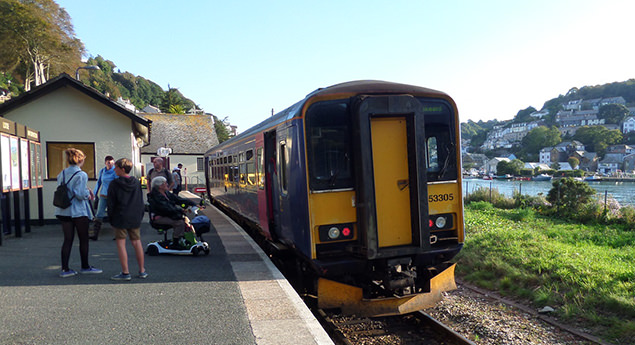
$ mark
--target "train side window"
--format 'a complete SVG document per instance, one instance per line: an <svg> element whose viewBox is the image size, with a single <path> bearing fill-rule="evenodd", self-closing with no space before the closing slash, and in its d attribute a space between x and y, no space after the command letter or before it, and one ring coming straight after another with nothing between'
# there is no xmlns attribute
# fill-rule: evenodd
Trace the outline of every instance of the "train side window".
<svg viewBox="0 0 635 345"><path fill-rule="evenodd" d="M258 147L257 152L257 174L258 186L260 189L264 189L264 181L265 177L264 168L264 160L263 149Z"/></svg>
<svg viewBox="0 0 635 345"><path fill-rule="evenodd" d="M279 144L279 149L280 153L279 155L280 163L280 167L279 172L280 170L281 187L283 192L286 193L287 189L287 159L288 159L286 150L287 148L286 142L282 141Z"/></svg>
<svg viewBox="0 0 635 345"><path fill-rule="evenodd" d="M250 161L253 157L253 150L249 150L245 152L245 155L246 161Z"/></svg>
<svg viewBox="0 0 635 345"><path fill-rule="evenodd" d="M246 182L246 167L245 163L240 163L239 167L240 181L241 184L245 184Z"/></svg>
<svg viewBox="0 0 635 345"><path fill-rule="evenodd" d="M427 159L428 171L433 172L439 172L438 156L437 137L429 137L427 140Z"/></svg>

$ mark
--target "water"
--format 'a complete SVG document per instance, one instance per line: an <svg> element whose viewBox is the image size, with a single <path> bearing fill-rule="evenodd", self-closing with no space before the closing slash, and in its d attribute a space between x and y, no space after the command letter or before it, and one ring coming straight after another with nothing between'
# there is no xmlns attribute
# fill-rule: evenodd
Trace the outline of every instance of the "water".
<svg viewBox="0 0 635 345"><path fill-rule="evenodd" d="M525 195L535 196L541 193L546 197L549 191L552 187L552 181L525 181L499 180L463 179L464 196L479 188L491 188L496 189L502 194L510 198L515 191L520 191ZM597 191L597 197L603 199L606 191L608 193L608 197L617 200L622 207L628 205L635 206L635 182L597 181L599 182L585 182Z"/></svg>

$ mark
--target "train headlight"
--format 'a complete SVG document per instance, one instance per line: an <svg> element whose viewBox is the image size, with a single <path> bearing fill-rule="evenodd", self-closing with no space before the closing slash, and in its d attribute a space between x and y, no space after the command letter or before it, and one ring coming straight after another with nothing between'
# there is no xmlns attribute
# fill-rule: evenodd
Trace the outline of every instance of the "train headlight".
<svg viewBox="0 0 635 345"><path fill-rule="evenodd" d="M444 228L447 222L447 219L445 217L441 216L442 217L438 217L435 222L436 227L442 229L440 228Z"/></svg>
<svg viewBox="0 0 635 345"><path fill-rule="evenodd" d="M336 227L331 227L328 232L328 237L333 240L338 238L340 235L340 230Z"/></svg>
<svg viewBox="0 0 635 345"><path fill-rule="evenodd" d="M354 223L345 223L343 224L336 224L322 225L318 227L319 236L319 240L322 242L338 241L345 240L350 240L354 239L355 232L354 231Z"/></svg>

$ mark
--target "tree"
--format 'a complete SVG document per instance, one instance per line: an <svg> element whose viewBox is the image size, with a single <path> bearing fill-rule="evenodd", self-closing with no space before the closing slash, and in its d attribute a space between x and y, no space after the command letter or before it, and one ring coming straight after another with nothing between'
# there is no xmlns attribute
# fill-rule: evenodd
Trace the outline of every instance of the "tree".
<svg viewBox="0 0 635 345"><path fill-rule="evenodd" d="M217 136L219 143L221 143L229 139L230 138L230 134L228 130L226 125L226 121L229 119L226 116L221 122L216 115L212 115L214 119L214 125Z"/></svg>
<svg viewBox="0 0 635 345"><path fill-rule="evenodd" d="M629 113L629 111L627 107L623 105L619 104L608 104L600 107L598 113L598 118L605 119L605 124L620 124Z"/></svg>
<svg viewBox="0 0 635 345"><path fill-rule="evenodd" d="M573 178L564 178L552 182L552 189L548 192L547 199L549 202L557 208L557 213L563 216L572 216L578 213L582 208L585 205L591 201L591 196L595 195L595 190L586 183L581 181L574 180Z"/></svg>
<svg viewBox="0 0 635 345"><path fill-rule="evenodd" d="M618 130L609 130L603 126L581 126L576 132L573 138L583 143L588 151L593 152L597 152L599 156L603 157L606 152L607 146L622 143L622 133Z"/></svg>
<svg viewBox="0 0 635 345"><path fill-rule="evenodd" d="M521 141L522 147L522 151L526 153L533 154L538 154L540 150L545 147L553 146L561 142L561 134L559 130L555 127L550 127L540 126L531 130Z"/></svg>
<svg viewBox="0 0 635 345"><path fill-rule="evenodd" d="M180 114L184 113L183 108L183 102L182 97L178 89L172 88L168 88L168 90L165 94L162 100L160 107L161 111L165 113ZM177 110L179 112L173 112Z"/></svg>
<svg viewBox="0 0 635 345"><path fill-rule="evenodd" d="M531 106L527 108L519 111L513 120L514 123L530 122L531 118L530 114L536 112L535 108Z"/></svg>
<svg viewBox="0 0 635 345"><path fill-rule="evenodd" d="M568 162L572 169L576 169L579 165L579 163L580 163L578 158L572 156L568 158Z"/></svg>
<svg viewBox="0 0 635 345"><path fill-rule="evenodd" d="M517 159L513 160L509 162L505 161L498 162L496 172L499 175L503 175L508 174L516 176L519 176L522 168L524 167L524 163Z"/></svg>
<svg viewBox="0 0 635 345"><path fill-rule="evenodd" d="M30 89L31 80L37 85L45 83L50 74L56 75L62 72L72 73L76 66L79 66L81 57L84 51L83 43L75 36L70 17L66 11L58 6L53 0L0 0L0 48L0 68L10 72L15 70L24 75L25 89Z"/></svg>

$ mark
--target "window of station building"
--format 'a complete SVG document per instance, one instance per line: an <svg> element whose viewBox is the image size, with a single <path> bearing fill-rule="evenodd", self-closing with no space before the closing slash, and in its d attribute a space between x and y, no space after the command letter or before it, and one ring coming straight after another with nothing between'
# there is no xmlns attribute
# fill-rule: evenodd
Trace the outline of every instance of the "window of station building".
<svg viewBox="0 0 635 345"><path fill-rule="evenodd" d="M95 150L94 143L82 143L60 142L47 142L47 175L49 179L56 179L57 175L65 168L68 167L67 159L64 151L69 148L75 148L82 151L86 156L82 170L87 173L89 179L95 179Z"/></svg>
<svg viewBox="0 0 635 345"><path fill-rule="evenodd" d="M452 109L447 102L440 100L436 100L425 98L418 99L423 105L423 110L425 121L426 149L426 158L428 173L428 181L441 181L456 180L458 177L458 165L456 151L456 126Z"/></svg>
<svg viewBox="0 0 635 345"><path fill-rule="evenodd" d="M205 166L204 162L204 158L200 157L197 157L197 171L204 171L204 166Z"/></svg>
<svg viewBox="0 0 635 345"><path fill-rule="evenodd" d="M309 182L311 190L323 190L353 188L354 184L352 161L352 119L347 101L337 100L314 103L307 111L307 139Z"/></svg>

